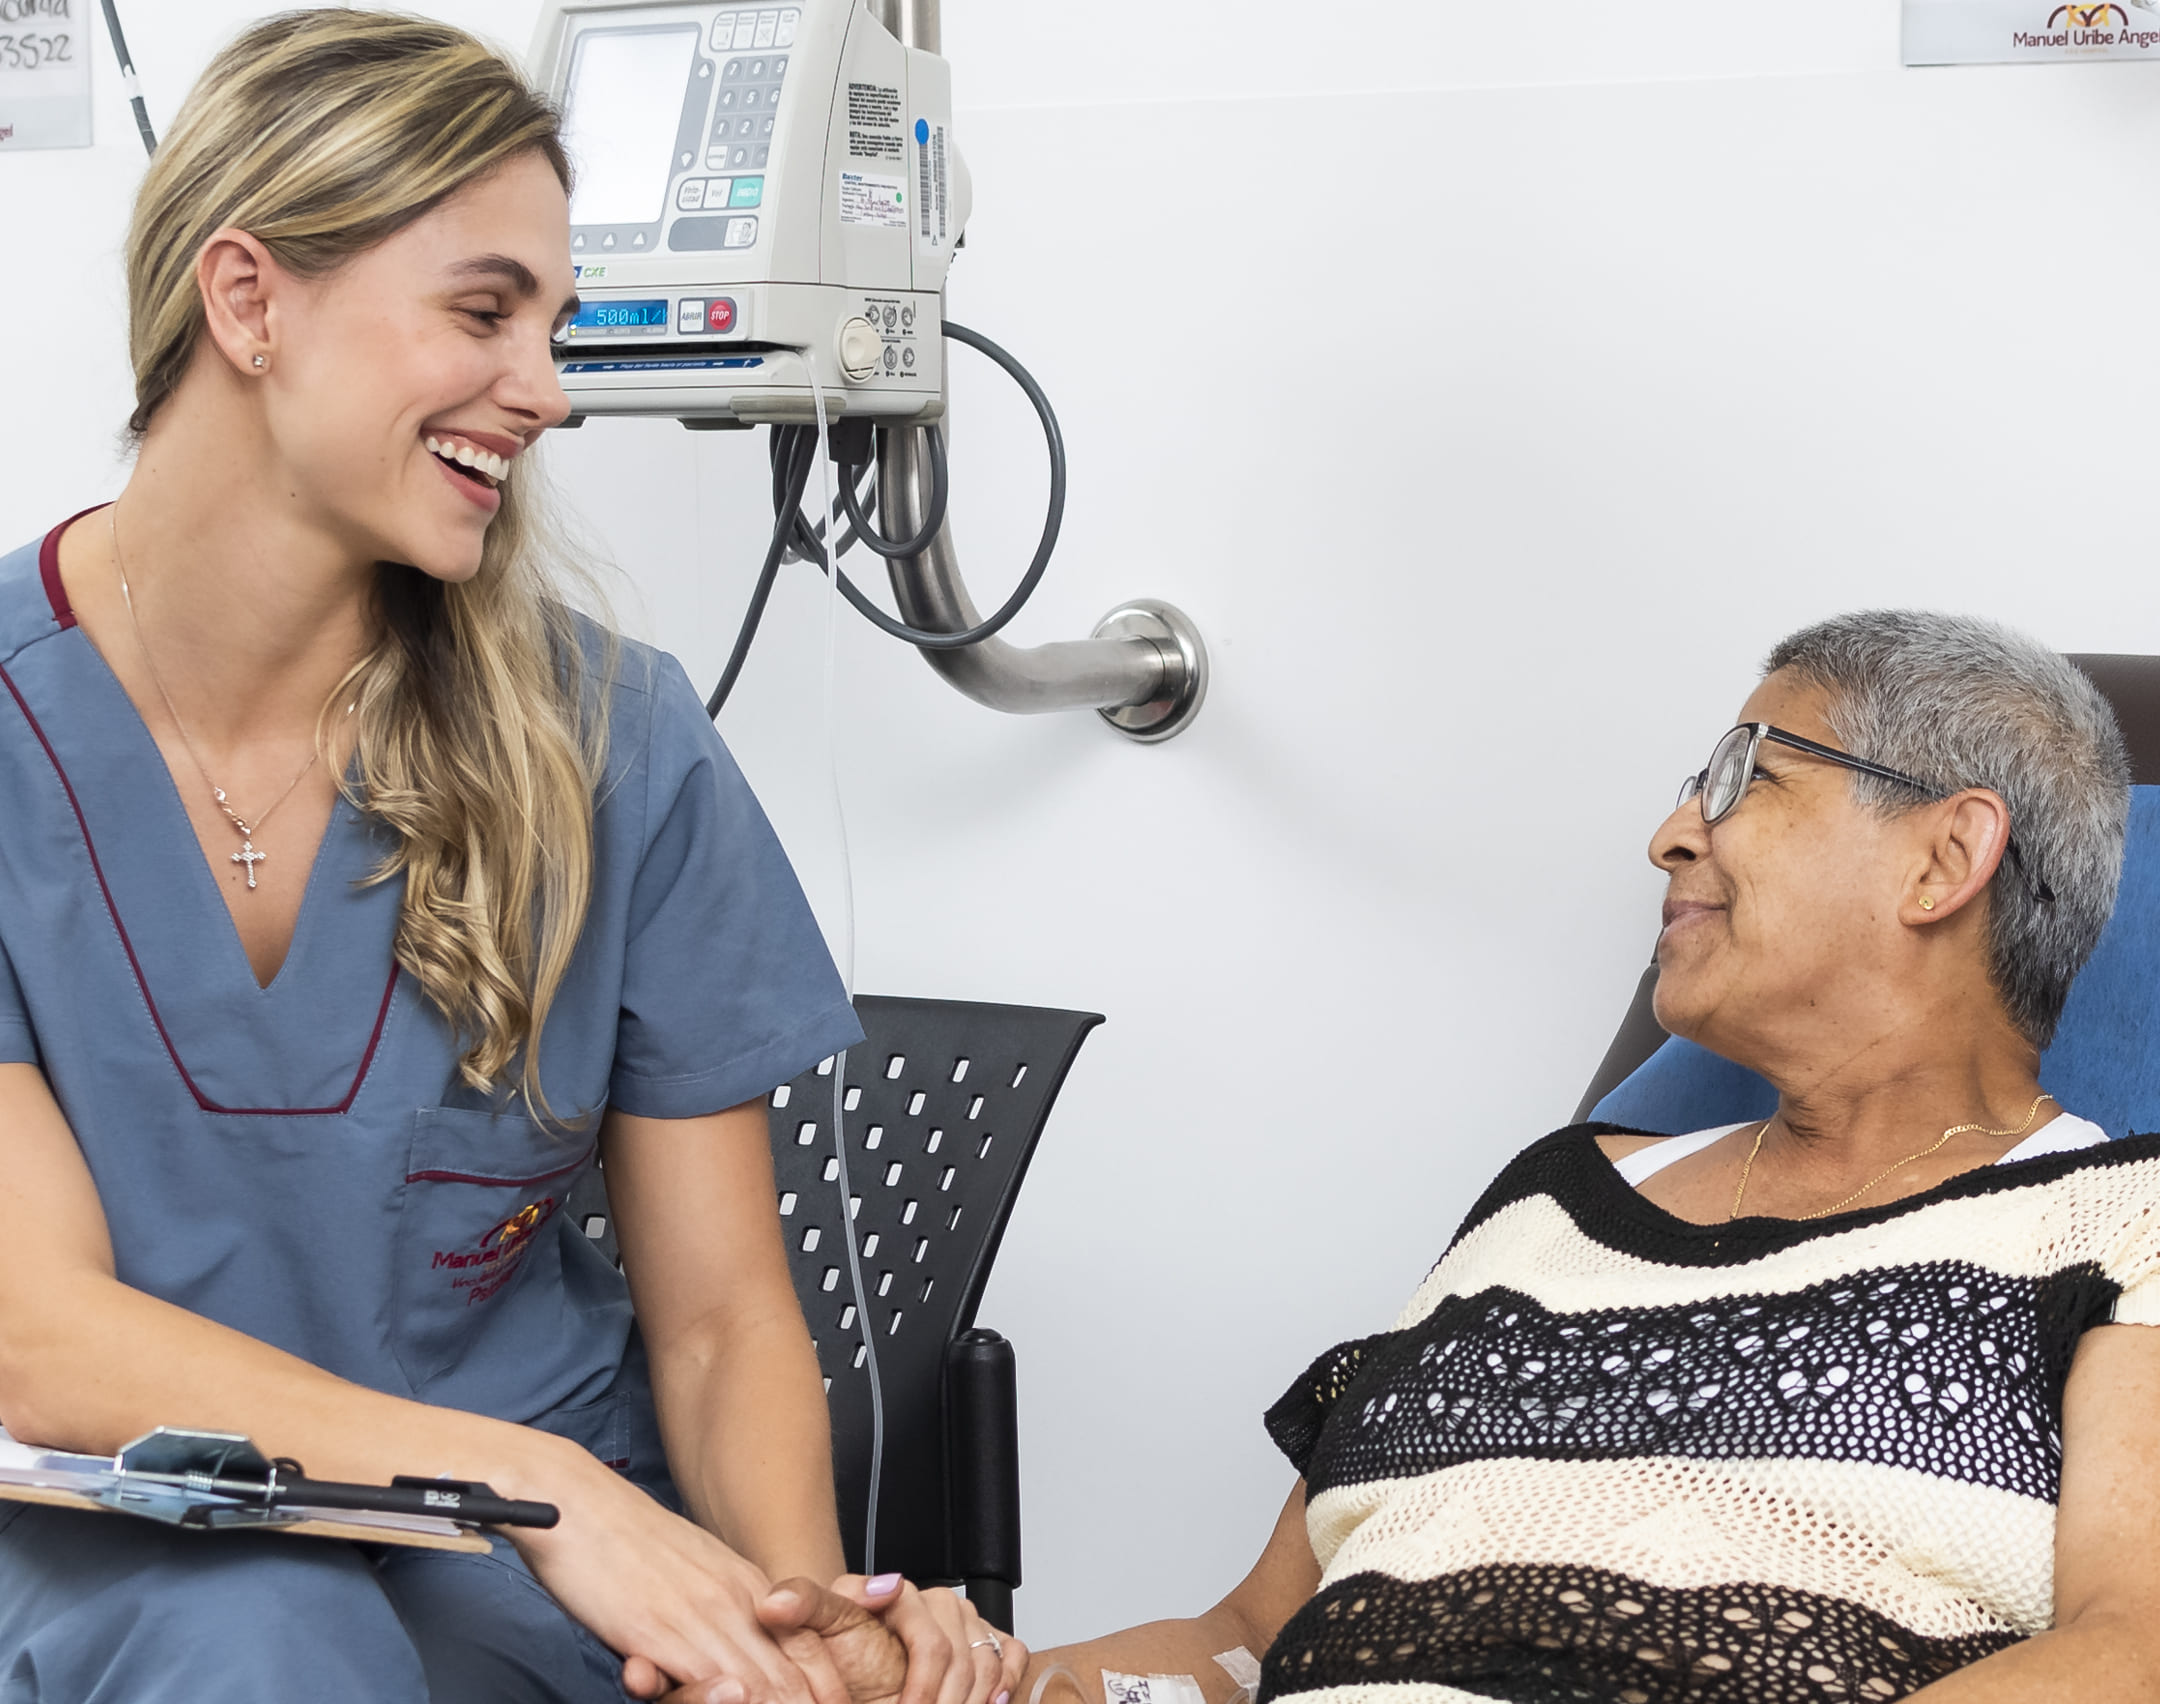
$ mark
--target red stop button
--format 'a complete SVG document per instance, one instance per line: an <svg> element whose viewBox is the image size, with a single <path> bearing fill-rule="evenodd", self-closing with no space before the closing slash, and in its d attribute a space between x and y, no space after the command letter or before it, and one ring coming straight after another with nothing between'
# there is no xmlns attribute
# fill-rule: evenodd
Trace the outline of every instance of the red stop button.
<svg viewBox="0 0 2160 1704"><path fill-rule="evenodd" d="M708 311L708 325L710 330L717 333L725 333L731 330L735 323L737 311L735 302L728 298L718 298L711 302Z"/></svg>

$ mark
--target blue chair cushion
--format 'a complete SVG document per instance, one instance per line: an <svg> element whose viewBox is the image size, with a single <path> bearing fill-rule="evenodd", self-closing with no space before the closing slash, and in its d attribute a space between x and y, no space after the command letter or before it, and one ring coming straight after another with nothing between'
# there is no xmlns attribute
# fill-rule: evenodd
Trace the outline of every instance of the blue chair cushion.
<svg viewBox="0 0 2160 1704"><path fill-rule="evenodd" d="M2124 868L2115 911L2092 958L2071 991L2055 1040L2043 1056L2039 1080L2063 1107L2101 1126L2112 1137L2160 1131L2160 951L2160 786L2133 787ZM1592 1117L1640 1130L1679 1133L1765 1118L1775 1109L1776 1094L1763 1078L1688 1041L1670 1037L1653 1056L1598 1103Z"/></svg>

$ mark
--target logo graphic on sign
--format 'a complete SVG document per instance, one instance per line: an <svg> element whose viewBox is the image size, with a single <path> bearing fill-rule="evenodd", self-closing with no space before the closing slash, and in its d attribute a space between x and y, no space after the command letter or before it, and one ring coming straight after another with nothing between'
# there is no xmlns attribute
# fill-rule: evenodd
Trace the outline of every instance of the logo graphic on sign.
<svg viewBox="0 0 2160 1704"><path fill-rule="evenodd" d="M1903 0L1903 62L1909 66L1999 63L2069 63L2094 60L2160 60L2160 0Z"/></svg>

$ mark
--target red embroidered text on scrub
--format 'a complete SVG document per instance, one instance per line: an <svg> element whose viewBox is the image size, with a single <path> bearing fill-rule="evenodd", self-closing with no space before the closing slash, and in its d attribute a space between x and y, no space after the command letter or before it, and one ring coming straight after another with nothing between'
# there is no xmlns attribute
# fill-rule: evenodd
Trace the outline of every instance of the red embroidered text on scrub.
<svg viewBox="0 0 2160 1704"><path fill-rule="evenodd" d="M499 1292L519 1268L537 1232L553 1217L560 1203L552 1196L526 1205L482 1234L475 1250L436 1250L430 1268L462 1273L451 1280L451 1289L465 1291L467 1306L481 1302Z"/></svg>

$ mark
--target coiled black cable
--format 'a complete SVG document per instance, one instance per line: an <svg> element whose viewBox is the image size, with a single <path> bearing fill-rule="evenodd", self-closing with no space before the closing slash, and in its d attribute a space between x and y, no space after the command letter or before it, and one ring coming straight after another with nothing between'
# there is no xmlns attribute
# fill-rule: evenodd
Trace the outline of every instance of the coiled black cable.
<svg viewBox="0 0 2160 1704"><path fill-rule="evenodd" d="M849 520L849 534L829 556L823 527L803 516L800 505L818 447L815 427L776 424L769 435L776 523L772 541L727 666L707 706L716 718L733 690L761 621L783 558L798 557L837 577L839 591L860 614L885 633L925 650L959 650L982 642L1004 628L1029 601L1046 571L1061 534L1067 489L1067 462L1063 436L1052 405L1035 377L1009 352L983 334L947 320L943 334L986 355L1015 380L1034 407L1043 429L1050 463L1050 486L1044 525L1035 552L1013 592L994 614L963 632L939 632L917 628L886 613L832 561L857 539L877 553L897 560L922 554L942 529L950 486L941 433L929 428L932 487L925 522L916 539L895 542L875 532L856 492L861 464L843 469L841 505Z"/></svg>
<svg viewBox="0 0 2160 1704"><path fill-rule="evenodd" d="M845 468L848 477L842 483L841 502L855 539L872 552L888 560L908 560L924 553L944 528L949 498L949 470L942 431L934 426L924 431L931 476L930 495L925 518L915 537L900 541L890 540L874 527L862 506L856 487L859 467Z"/></svg>
<svg viewBox="0 0 2160 1704"><path fill-rule="evenodd" d="M761 624L791 534L801 519L799 506L817 455L816 433L812 429L775 426L770 441L777 520L769 548L753 588L751 599L724 670L706 705L709 717L717 718L732 693Z"/></svg>

